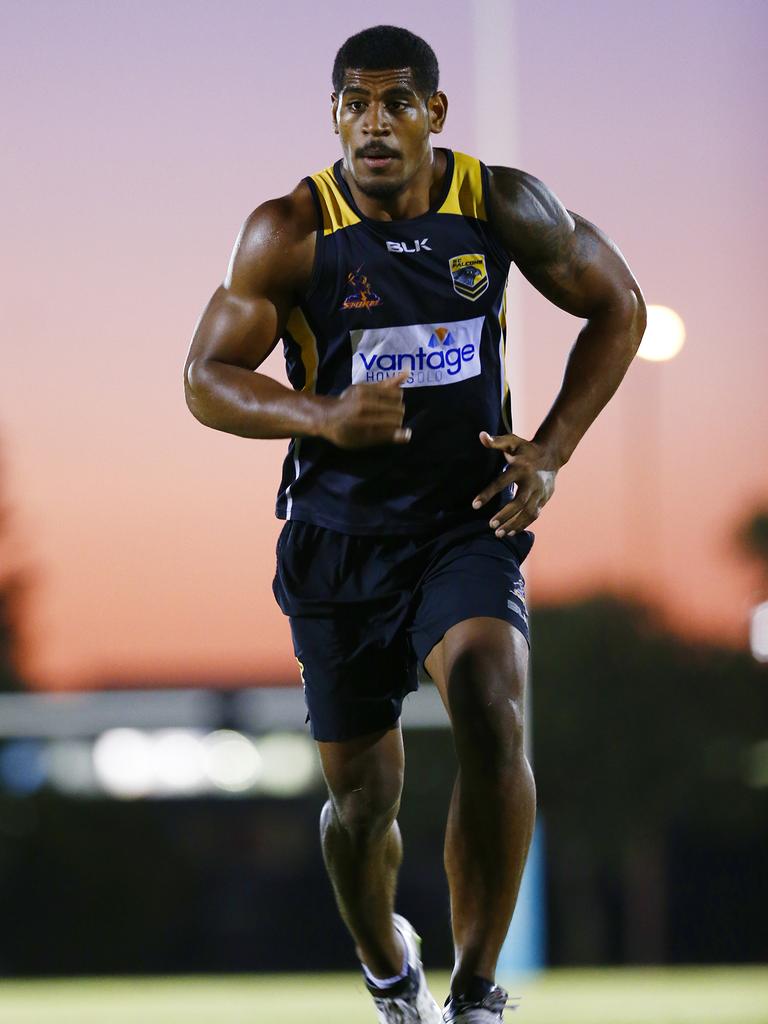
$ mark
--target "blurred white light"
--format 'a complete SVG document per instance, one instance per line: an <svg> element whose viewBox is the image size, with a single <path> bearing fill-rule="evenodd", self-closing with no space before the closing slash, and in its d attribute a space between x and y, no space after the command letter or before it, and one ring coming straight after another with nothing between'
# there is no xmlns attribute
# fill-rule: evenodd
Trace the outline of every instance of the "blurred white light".
<svg viewBox="0 0 768 1024"><path fill-rule="evenodd" d="M91 743L83 740L63 740L50 743L45 751L45 759L49 780L52 786L61 792L76 796L92 795L98 791L95 777Z"/></svg>
<svg viewBox="0 0 768 1024"><path fill-rule="evenodd" d="M242 792L255 786L261 776L262 760L252 741L240 733L232 730L219 730L208 735L203 741L205 757L205 770L210 781L219 788L231 792Z"/></svg>
<svg viewBox="0 0 768 1024"><path fill-rule="evenodd" d="M116 797L129 798L144 796L151 791L153 780L152 745L149 735L141 731L124 727L106 731L97 738L93 750L93 764L97 778L105 790Z"/></svg>
<svg viewBox="0 0 768 1024"><path fill-rule="evenodd" d="M647 309L647 327L637 354L642 359L655 362L669 360L675 357L683 347L686 336L685 326L682 319L675 311L668 307L659 305L650 305Z"/></svg>
<svg viewBox="0 0 768 1024"><path fill-rule="evenodd" d="M299 795L308 791L312 788L318 776L318 766L314 744L306 735L294 733L275 733L258 740L258 750L261 755L263 768L259 787L261 791L270 795L287 797Z"/></svg>
<svg viewBox="0 0 768 1024"><path fill-rule="evenodd" d="M206 788L207 779L205 757L205 751L199 734L187 729L167 729L158 731L151 737L151 762L154 779L154 791L161 795L191 794L199 792Z"/></svg>
<svg viewBox="0 0 768 1024"><path fill-rule="evenodd" d="M750 628L750 646L753 657L760 662L768 662L768 600L755 607L752 612Z"/></svg>

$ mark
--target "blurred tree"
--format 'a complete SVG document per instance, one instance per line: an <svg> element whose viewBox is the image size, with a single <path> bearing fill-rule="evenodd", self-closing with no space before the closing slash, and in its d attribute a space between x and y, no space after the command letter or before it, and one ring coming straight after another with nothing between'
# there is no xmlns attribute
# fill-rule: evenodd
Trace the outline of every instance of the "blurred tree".
<svg viewBox="0 0 768 1024"><path fill-rule="evenodd" d="M563 958L571 962L600 960L606 956L638 962L660 962L665 956L665 837L676 825L742 831L757 828L765 809L765 795L748 787L743 766L751 746L763 739L768 725L768 689L760 670L744 652L689 645L667 632L647 605L599 595L579 603L534 611L534 756L540 803L547 826L554 870L553 894L561 903L564 917L572 921L572 936L564 938ZM613 936L603 909L612 901L620 903L623 928ZM604 878L614 879L614 892L598 892Z"/></svg>
<svg viewBox="0 0 768 1024"><path fill-rule="evenodd" d="M11 545L8 508L3 499L4 495L2 484L2 467L0 463L0 691L17 690L22 689L24 685L18 668L22 603L27 587L27 579L24 573L13 565L11 554Z"/></svg>

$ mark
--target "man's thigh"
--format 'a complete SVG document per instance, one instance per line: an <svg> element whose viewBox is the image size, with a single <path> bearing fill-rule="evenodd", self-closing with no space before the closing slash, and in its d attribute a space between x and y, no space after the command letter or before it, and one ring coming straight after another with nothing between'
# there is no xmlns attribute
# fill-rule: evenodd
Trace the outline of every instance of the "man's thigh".
<svg viewBox="0 0 768 1024"><path fill-rule="evenodd" d="M288 521L278 542L276 571L273 588L279 606L289 618L296 657L300 664L311 733L317 741L344 742L391 727L397 722L405 694L417 688L415 660L407 639L406 624L413 586L408 573L401 570L402 555L409 551L409 543L383 538L350 536L307 523Z"/></svg>
<svg viewBox="0 0 768 1024"><path fill-rule="evenodd" d="M409 650L404 628L383 637L373 610L362 606L338 608L331 616L290 618L295 655L300 664L311 734L317 741L334 742L346 741L393 727L399 720L404 696L417 688L415 663Z"/></svg>
<svg viewBox="0 0 768 1024"><path fill-rule="evenodd" d="M527 677L529 650L528 641L516 625L498 618L475 617L464 620L450 627L429 653L425 662L425 668L435 683L446 708L451 715L477 704L489 706L498 700L522 705ZM469 687L475 692L466 692Z"/></svg>
<svg viewBox="0 0 768 1024"><path fill-rule="evenodd" d="M446 544L438 553L421 583L419 596L409 628L409 636L418 663L437 683L436 672L444 679L447 671L460 655L466 658L472 650L476 659L492 658L502 672L511 671L516 677L521 671L524 679L529 641L528 615L521 564L530 549L532 535L519 538L497 538L488 530Z"/></svg>

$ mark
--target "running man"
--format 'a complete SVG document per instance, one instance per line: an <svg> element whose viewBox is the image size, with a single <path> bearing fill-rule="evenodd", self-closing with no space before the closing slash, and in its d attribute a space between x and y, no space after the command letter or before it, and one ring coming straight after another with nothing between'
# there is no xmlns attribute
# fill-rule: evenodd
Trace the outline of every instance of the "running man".
<svg viewBox="0 0 768 1024"><path fill-rule="evenodd" d="M340 48L333 67L332 125L341 142L342 159L255 210L244 223L224 284L214 293L197 326L185 371L188 408L208 427L247 437L290 439L275 511L286 522L278 540L274 594L289 620L304 685L310 730L318 745L329 796L321 815L321 846L340 912L351 934L380 1022L395 1024L499 1024L508 996L494 981L497 959L511 919L534 825L536 788L523 746L523 710L529 629L520 565L534 541L527 529L552 495L557 474L620 383L639 344L646 320L641 292L619 251L595 226L567 210L543 183L521 170L485 166L478 159L431 144L446 122L447 98L438 87L438 63L428 43L404 29L380 25L351 37ZM450 719L459 766L444 841L456 959L449 996L441 1012L424 983L418 938L408 921L394 912L401 843L397 820L404 768L400 718L403 696L416 689L420 671L436 683ZM504 368L506 280L512 263L549 301L585 321L568 359L563 383L546 418L530 441L514 434ZM282 338L291 389L258 372L258 367Z"/></svg>

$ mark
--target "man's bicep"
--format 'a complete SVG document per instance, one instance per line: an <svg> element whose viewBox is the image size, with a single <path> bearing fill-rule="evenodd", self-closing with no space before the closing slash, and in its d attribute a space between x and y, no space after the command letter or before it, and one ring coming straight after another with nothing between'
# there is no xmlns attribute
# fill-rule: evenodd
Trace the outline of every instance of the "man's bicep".
<svg viewBox="0 0 768 1024"><path fill-rule="evenodd" d="M564 310L576 316L586 318L601 309L622 301L622 297L633 290L635 283L627 265L615 245L592 224L576 214L569 214L573 227L550 240L549 246L534 259L517 260L520 271L540 293Z"/></svg>
<svg viewBox="0 0 768 1024"><path fill-rule="evenodd" d="M617 248L595 225L566 209L556 195L540 180L522 171L498 167L492 169L492 210L496 227L509 254L525 277L549 300L574 316L587 317L600 308L620 300L626 289L636 285L630 271Z"/></svg>
<svg viewBox="0 0 768 1024"><path fill-rule="evenodd" d="M197 324L190 349L188 362L215 361L254 370L265 360L280 338L286 317L285 302L278 297L262 294L244 295L223 284L215 292Z"/></svg>
<svg viewBox="0 0 768 1024"><path fill-rule="evenodd" d="M279 340L292 303L297 267L297 261L280 237L281 213L277 202L273 201L258 210L248 218L235 244L223 284L216 290L201 316L194 333L187 364L215 361L254 370L263 362Z"/></svg>

